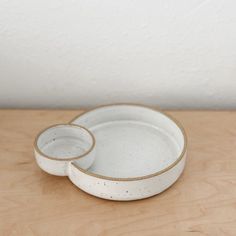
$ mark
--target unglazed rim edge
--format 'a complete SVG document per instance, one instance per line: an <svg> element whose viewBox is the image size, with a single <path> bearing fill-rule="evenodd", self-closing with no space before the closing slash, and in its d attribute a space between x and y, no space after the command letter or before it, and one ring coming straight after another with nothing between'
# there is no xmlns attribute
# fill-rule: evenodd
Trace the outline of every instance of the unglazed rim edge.
<svg viewBox="0 0 236 236"><path fill-rule="evenodd" d="M51 160L60 161L71 161L79 159L89 154L94 148L96 141L94 136L91 131L90 131L86 128L82 126L74 124L55 124L50 126L49 126L40 131L37 135L34 142L34 147L35 151L44 157ZM84 130L91 136L92 140L92 146L84 153L80 155L74 157L66 158L60 158L47 155L42 151L40 149L38 146L37 142L41 134L47 130L54 127L58 127L59 126L63 126L74 127L79 128Z"/></svg>
<svg viewBox="0 0 236 236"><path fill-rule="evenodd" d="M69 124L71 124L77 119L81 116L85 114L100 108L112 106L123 106L121 105L128 106L134 106L146 108L160 113L167 117L168 118L177 125L177 126L180 130L183 136L184 140L184 145L181 153L174 163L159 171L152 174L147 175L138 177L133 177L123 178L111 177L98 174L91 172L80 167L76 163L72 162L71 163L72 165L85 174L94 177L106 180L115 181L135 181L147 179L160 175L166 172L171 169L175 166L182 160L186 153L187 147L187 138L186 133L181 123L174 118L170 115L160 109L161 108L155 109L146 105L137 104L129 103L117 103L113 104L110 104L98 106L92 109L85 111L78 115L69 122Z"/></svg>

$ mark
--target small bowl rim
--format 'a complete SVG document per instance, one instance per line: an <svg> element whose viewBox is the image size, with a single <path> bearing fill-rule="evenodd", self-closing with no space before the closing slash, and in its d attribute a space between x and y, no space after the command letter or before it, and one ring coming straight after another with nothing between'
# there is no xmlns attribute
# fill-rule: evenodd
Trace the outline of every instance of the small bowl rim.
<svg viewBox="0 0 236 236"><path fill-rule="evenodd" d="M60 161L71 161L79 159L86 156L87 155L94 149L96 142L96 140L94 136L91 131L90 131L86 128L82 126L74 124L54 124L43 129L37 134L34 140L34 149L37 153L46 158L51 160ZM92 139L92 144L88 150L82 154L80 155L68 158L60 158L53 156L48 155L46 154L39 148L37 143L39 138L43 133L52 128L58 127L62 127L62 126L74 128L77 128L85 130L90 136Z"/></svg>

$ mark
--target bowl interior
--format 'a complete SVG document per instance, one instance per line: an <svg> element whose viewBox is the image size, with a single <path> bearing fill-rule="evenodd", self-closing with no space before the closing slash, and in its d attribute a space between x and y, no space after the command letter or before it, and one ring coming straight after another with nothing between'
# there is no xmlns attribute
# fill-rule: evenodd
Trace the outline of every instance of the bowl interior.
<svg viewBox="0 0 236 236"><path fill-rule="evenodd" d="M81 127L73 125L57 125L49 128L44 131L39 135L36 143L38 148L43 155L53 158L60 159L70 158L83 156L87 152L92 148L93 144L93 139L90 133L85 129Z"/></svg>
<svg viewBox="0 0 236 236"><path fill-rule="evenodd" d="M145 107L124 105L109 106L96 109L84 114L73 121L74 124L82 125L90 129L96 139L96 157L94 162L87 172L113 178L132 178L146 176L161 171L170 166L179 159L184 148L184 136L178 125L171 119L162 113Z"/></svg>

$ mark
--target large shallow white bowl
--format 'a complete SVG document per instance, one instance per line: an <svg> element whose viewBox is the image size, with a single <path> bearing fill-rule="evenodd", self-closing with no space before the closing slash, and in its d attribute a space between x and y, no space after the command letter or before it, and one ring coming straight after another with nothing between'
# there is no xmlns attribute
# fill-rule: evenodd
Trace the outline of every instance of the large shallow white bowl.
<svg viewBox="0 0 236 236"><path fill-rule="evenodd" d="M76 160L70 163L68 170L68 175L71 181L82 190L88 193L101 198L113 200L134 200L146 198L162 192L174 183L178 179L184 168L186 156L186 136L181 125L168 115L161 111L139 105L127 104L119 104L113 105L103 106L84 113L75 118L71 123L85 127L91 131L95 137L96 143L96 155L95 160L91 167L86 170L80 166Z"/></svg>

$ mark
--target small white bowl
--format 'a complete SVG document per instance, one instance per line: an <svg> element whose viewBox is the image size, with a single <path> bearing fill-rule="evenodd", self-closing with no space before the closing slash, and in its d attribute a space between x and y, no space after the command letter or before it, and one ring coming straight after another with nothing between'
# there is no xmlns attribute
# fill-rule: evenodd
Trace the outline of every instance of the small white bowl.
<svg viewBox="0 0 236 236"><path fill-rule="evenodd" d="M40 132L37 136L35 140L34 147L34 151L36 160L39 167L45 171L50 174L61 176L68 176L68 166L70 162L76 160L78 165L83 169L87 169L91 166L94 161L95 155L95 139L92 133L87 129L83 127L77 125L69 124L58 124L49 127Z"/></svg>

